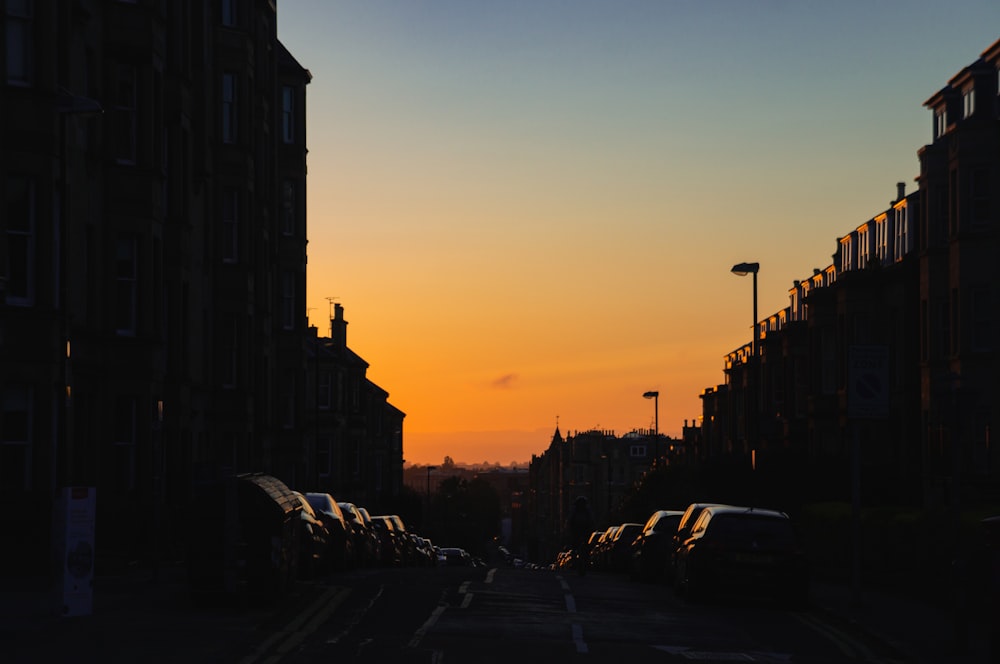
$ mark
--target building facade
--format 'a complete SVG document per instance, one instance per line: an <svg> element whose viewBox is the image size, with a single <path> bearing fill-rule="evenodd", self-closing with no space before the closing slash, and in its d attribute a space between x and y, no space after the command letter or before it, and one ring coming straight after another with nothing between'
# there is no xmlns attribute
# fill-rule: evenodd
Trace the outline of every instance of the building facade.
<svg viewBox="0 0 1000 664"><path fill-rule="evenodd" d="M919 191L907 195L902 182L889 206L838 239L832 264L793 284L788 307L757 322L755 332L759 357L759 385L753 378L752 343L726 354L725 383L702 392L705 458L755 458L792 474L810 473L812 497L843 498L851 491L846 469L856 453L864 475L878 478L864 489L871 500L928 506L992 503L1000 499L1000 461L990 447L991 426L997 419L1000 394L996 377L1000 297L991 263L997 257L1000 226L1000 41L925 102L933 117L932 142L920 149ZM757 432L748 424L759 417Z"/></svg>
<svg viewBox="0 0 1000 664"><path fill-rule="evenodd" d="M25 0L4 4L0 102L0 180L5 196L0 225L0 525L39 546L11 553L44 567L54 498L64 486L97 487L97 564L182 554L184 518L200 486L246 472L266 472L297 488L315 482L318 462L338 468L330 450L318 448L311 363L315 337L306 318L306 90L311 77L277 38L277 5L271 0L136 0L131 2ZM358 440L384 459L385 479L371 491L393 486L392 472L401 473L401 414L387 405L379 387L363 382L373 434Z"/></svg>

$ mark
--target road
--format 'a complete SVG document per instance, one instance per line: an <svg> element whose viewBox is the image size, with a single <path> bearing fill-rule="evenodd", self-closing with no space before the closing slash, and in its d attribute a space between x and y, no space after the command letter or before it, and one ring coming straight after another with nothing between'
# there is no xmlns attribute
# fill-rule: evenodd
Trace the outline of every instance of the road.
<svg viewBox="0 0 1000 664"><path fill-rule="evenodd" d="M340 574L322 582L316 600L263 639L240 664L302 664L318 662L483 663L527 664L572 661L601 663L756 662L763 664L838 664L864 662L899 664L900 657L818 611L782 607L765 601L738 598L691 605L678 598L666 586L633 582L618 575L595 573L582 576L560 571L518 569L503 567L367 569Z"/></svg>

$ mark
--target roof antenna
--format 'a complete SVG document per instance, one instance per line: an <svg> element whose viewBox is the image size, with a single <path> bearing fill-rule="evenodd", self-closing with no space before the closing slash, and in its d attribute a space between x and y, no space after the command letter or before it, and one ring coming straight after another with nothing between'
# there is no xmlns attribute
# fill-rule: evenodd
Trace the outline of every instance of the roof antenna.
<svg viewBox="0 0 1000 664"><path fill-rule="evenodd" d="M332 320L333 318L334 303L339 300L338 296L329 296L325 298L328 302L328 318Z"/></svg>

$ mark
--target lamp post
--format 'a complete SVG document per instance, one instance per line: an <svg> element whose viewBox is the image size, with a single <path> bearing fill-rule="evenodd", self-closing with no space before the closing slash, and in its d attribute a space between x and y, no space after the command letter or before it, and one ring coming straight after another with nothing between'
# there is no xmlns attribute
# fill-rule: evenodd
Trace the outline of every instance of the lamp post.
<svg viewBox="0 0 1000 664"><path fill-rule="evenodd" d="M753 401L747 401L753 404L751 411L747 413L748 424L747 429L747 435L754 457L756 449L757 420L759 416L761 394L759 386L758 371L759 360L758 355L757 330L757 278L759 270L759 262L745 262L734 265L731 270L733 274L740 276L753 274L753 316L749 387L753 390L754 396Z"/></svg>
<svg viewBox="0 0 1000 664"><path fill-rule="evenodd" d="M426 520L426 527L429 527L430 523L430 508L431 504L430 497L430 483L431 471L436 470L438 466L432 465L427 465L427 474L426 497L427 501Z"/></svg>
<svg viewBox="0 0 1000 664"><path fill-rule="evenodd" d="M658 403L659 391L647 391L642 396L646 399L654 399L654 451L657 458L660 456L659 451L658 415Z"/></svg>

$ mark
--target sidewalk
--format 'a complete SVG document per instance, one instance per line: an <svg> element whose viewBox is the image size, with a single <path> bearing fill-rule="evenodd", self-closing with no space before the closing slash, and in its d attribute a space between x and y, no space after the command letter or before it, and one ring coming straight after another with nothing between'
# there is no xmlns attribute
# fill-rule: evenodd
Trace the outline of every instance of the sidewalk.
<svg viewBox="0 0 1000 664"><path fill-rule="evenodd" d="M902 657L901 661L907 664L986 664L1000 661L996 659L991 660L989 617L982 615L966 615L964 620L957 620L954 612L926 601L909 600L864 587L857 598L850 584L837 584L814 581L812 585L812 606L833 622L839 622L868 635L877 642L888 646Z"/></svg>
<svg viewBox="0 0 1000 664"><path fill-rule="evenodd" d="M226 605L204 606L195 603L189 591L184 566L174 564L161 567L155 580L150 569L136 569L116 576L98 577L94 581L93 612L89 616L59 617L53 612L50 592L39 579L3 579L0 591L0 651L4 663L38 662L181 662L187 664L210 664L236 662L250 651L258 637L282 615L307 599L312 587L300 584L280 605L256 606L233 602Z"/></svg>

